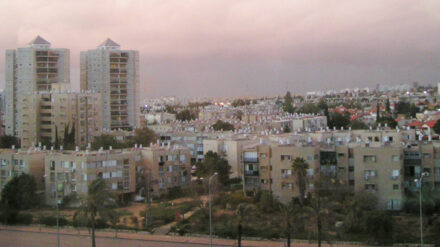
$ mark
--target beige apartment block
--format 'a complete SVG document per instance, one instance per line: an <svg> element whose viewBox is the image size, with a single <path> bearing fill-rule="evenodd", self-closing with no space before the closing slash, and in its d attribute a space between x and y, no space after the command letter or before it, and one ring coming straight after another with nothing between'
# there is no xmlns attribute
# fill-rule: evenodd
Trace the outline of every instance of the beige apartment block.
<svg viewBox="0 0 440 247"><path fill-rule="evenodd" d="M155 145L148 148L143 148L141 152L142 156L142 162L145 166L149 175L148 184L153 195L158 196L166 194L168 190L174 187L185 187L190 184L191 176L191 164L190 162L191 156L188 148L181 147L177 145L166 146L162 145Z"/></svg>
<svg viewBox="0 0 440 247"><path fill-rule="evenodd" d="M7 50L5 58L5 104L5 134L21 137L21 112L22 107L21 105L23 97L34 92L51 91L54 84L61 83L69 83L70 73L69 67L70 63L70 54L68 49L55 49L50 47L50 43L39 36L29 43L27 47L14 50Z"/></svg>
<svg viewBox="0 0 440 247"><path fill-rule="evenodd" d="M354 170L355 192L364 191L372 193L376 195L378 199L380 208L391 210L401 210L403 206L404 192L403 184L404 180L403 149L400 147L385 146L379 147L360 146L353 148L354 166Z"/></svg>
<svg viewBox="0 0 440 247"><path fill-rule="evenodd" d="M81 90L90 90L98 92L102 94L102 111L103 127L108 130L111 129L130 129L139 126L139 117L140 113L139 106L139 92L140 88L139 75L139 55L138 51L132 50L121 50L119 45L110 39L107 39L95 49L81 52L80 61L81 74L80 75L80 86Z"/></svg>
<svg viewBox="0 0 440 247"><path fill-rule="evenodd" d="M254 144L243 147L241 162L243 169L243 177L244 191L248 193L257 191L259 190L272 192L272 184L273 183L271 175L272 168L271 157L271 150L270 146L262 144Z"/></svg>
<svg viewBox="0 0 440 247"><path fill-rule="evenodd" d="M11 149L0 149L0 194L4 187L10 179L23 173L29 174L34 177L37 185L37 191L44 191L44 181L43 177L44 175L44 162L45 152L37 149L24 151L17 150Z"/></svg>
<svg viewBox="0 0 440 247"><path fill-rule="evenodd" d="M141 160L138 152L130 150L107 150L103 151L94 151L50 152L46 155L44 163L45 163L45 192L46 204L53 205L56 203L57 189L58 187L58 199L67 196L79 199L88 193L88 187L90 183L98 178L102 178L106 181L107 187L110 191L115 193L122 198L128 199L132 197L136 191L136 160Z"/></svg>
<svg viewBox="0 0 440 247"><path fill-rule="evenodd" d="M238 137L227 137L215 139L207 139L203 140L203 152L205 156L208 151L215 152L223 156L228 162L231 167L231 172L230 177L232 178L237 177L241 177L243 174L243 167L241 163L241 155L243 146L258 142L258 140L248 138L240 136Z"/></svg>
<svg viewBox="0 0 440 247"><path fill-rule="evenodd" d="M66 128L68 133L75 132L75 144L80 147L85 147L93 140L94 136L100 135L102 128L102 115L101 95L97 93L89 91L75 92L70 91L68 84L58 84L53 86L51 92L35 92L31 94L27 94L22 100L21 116L22 120L21 124L22 128L21 145L25 148L41 144L48 149L58 141L62 145Z"/></svg>

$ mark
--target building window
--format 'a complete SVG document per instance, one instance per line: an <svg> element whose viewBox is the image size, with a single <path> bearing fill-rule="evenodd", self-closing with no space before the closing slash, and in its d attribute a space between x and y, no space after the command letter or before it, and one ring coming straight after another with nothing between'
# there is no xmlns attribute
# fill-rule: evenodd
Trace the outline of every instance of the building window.
<svg viewBox="0 0 440 247"><path fill-rule="evenodd" d="M392 158L393 163L394 162L398 162L400 160L400 156L398 155L393 155Z"/></svg>
<svg viewBox="0 0 440 247"><path fill-rule="evenodd" d="M288 160L286 161L290 161L291 160L291 156L289 155L281 155L281 161Z"/></svg>
<svg viewBox="0 0 440 247"><path fill-rule="evenodd" d="M393 184L393 190L399 190L399 185L397 184Z"/></svg>
<svg viewBox="0 0 440 247"><path fill-rule="evenodd" d="M370 163L375 163L376 161L377 160L375 155L364 155L363 160L365 161L363 162Z"/></svg>

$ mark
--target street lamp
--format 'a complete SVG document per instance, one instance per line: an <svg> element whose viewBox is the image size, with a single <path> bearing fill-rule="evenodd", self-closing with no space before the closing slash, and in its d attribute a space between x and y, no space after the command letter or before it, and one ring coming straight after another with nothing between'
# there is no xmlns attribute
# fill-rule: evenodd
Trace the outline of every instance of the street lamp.
<svg viewBox="0 0 440 247"><path fill-rule="evenodd" d="M209 212L209 221L210 239L210 246L212 247L213 243L212 234L212 215L211 198L211 181L213 177L218 175L218 173L216 172L209 178L208 183L208 188Z"/></svg>
<svg viewBox="0 0 440 247"><path fill-rule="evenodd" d="M421 247L423 247L423 221L422 204L422 186L423 178L429 176L429 174L428 172L424 172L422 173L421 174L420 179L415 179L415 182L418 183L419 183L419 197L420 215L420 237Z"/></svg>

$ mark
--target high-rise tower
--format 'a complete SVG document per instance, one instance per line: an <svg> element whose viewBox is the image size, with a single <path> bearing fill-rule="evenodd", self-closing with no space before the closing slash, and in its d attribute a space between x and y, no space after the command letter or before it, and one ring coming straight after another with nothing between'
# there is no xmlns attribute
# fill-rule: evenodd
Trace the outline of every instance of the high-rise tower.
<svg viewBox="0 0 440 247"><path fill-rule="evenodd" d="M109 39L107 39L95 49L81 52L81 73L80 77L81 81L81 90L92 90L102 94L103 120L103 127L107 129L130 129L138 126L139 96L139 55L138 51L132 50L121 50L119 44Z"/></svg>
<svg viewBox="0 0 440 247"><path fill-rule="evenodd" d="M36 38L29 43L27 47L14 50L6 50L5 75L5 111L5 134L17 136L21 136L21 109L22 97L27 94L35 92L48 91L52 91L52 85L56 83L69 83L70 73L69 66L70 54L68 49L55 49L50 47L50 43L38 35Z"/></svg>

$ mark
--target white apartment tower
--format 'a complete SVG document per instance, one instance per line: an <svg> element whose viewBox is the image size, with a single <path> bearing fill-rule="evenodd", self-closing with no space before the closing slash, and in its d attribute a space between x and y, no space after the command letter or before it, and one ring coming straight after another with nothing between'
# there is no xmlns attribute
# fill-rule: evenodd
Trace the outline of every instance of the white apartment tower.
<svg viewBox="0 0 440 247"><path fill-rule="evenodd" d="M102 105L103 111L102 115L103 121L103 128L108 129L128 129L137 127L139 119L138 110L139 105L138 101L139 85L139 55L138 51L132 50L121 50L120 45L110 39L107 39L95 49L81 52L81 59L80 63L81 69L81 90L92 90L102 94Z"/></svg>
<svg viewBox="0 0 440 247"><path fill-rule="evenodd" d="M70 73L69 68L70 54L68 49L55 49L50 47L50 43L38 35L36 38L29 43L27 47L14 50L7 50L5 58L5 104L6 102L5 111L5 135L21 136L21 114L20 114L22 99L25 94L42 91L50 91L52 88L52 84L59 83L69 83Z"/></svg>

